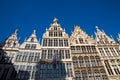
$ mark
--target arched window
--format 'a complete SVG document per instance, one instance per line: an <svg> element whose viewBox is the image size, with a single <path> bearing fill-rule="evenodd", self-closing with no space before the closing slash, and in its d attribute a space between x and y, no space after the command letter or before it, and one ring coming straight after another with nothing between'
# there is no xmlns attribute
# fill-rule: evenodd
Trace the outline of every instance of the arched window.
<svg viewBox="0 0 120 80"><path fill-rule="evenodd" d="M90 56L91 63L92 67L96 66L96 64L94 56Z"/></svg>
<svg viewBox="0 0 120 80"><path fill-rule="evenodd" d="M101 69L100 71L102 78L102 80L108 80L108 78L107 77L104 69Z"/></svg>
<svg viewBox="0 0 120 80"><path fill-rule="evenodd" d="M90 70L88 70L88 72L89 80L94 80L94 74L93 76L94 73Z"/></svg>
<svg viewBox="0 0 120 80"><path fill-rule="evenodd" d="M80 67L84 67L84 61L82 56L80 56L79 58L78 56Z"/></svg>
<svg viewBox="0 0 120 80"><path fill-rule="evenodd" d="M84 58L86 66L86 67L90 67L90 63L89 58L90 57L86 56Z"/></svg>
<svg viewBox="0 0 120 80"><path fill-rule="evenodd" d="M77 68L78 66L78 62L77 57L73 57L72 60L73 58L73 62L74 68Z"/></svg>
<svg viewBox="0 0 120 80"><path fill-rule="evenodd" d="M99 56L95 56L96 60L98 66L102 66L102 64Z"/></svg>
<svg viewBox="0 0 120 80"><path fill-rule="evenodd" d="M81 71L82 75L82 80L88 80L87 72L84 70Z"/></svg>
<svg viewBox="0 0 120 80"><path fill-rule="evenodd" d="M100 80L100 74L98 70L94 70L95 80Z"/></svg>
<svg viewBox="0 0 120 80"><path fill-rule="evenodd" d="M81 76L79 71L75 72L75 74L76 80L81 80Z"/></svg>
<svg viewBox="0 0 120 80"><path fill-rule="evenodd" d="M108 60L104 61L106 67L109 74L110 75L114 75L110 65L108 61L106 61Z"/></svg>

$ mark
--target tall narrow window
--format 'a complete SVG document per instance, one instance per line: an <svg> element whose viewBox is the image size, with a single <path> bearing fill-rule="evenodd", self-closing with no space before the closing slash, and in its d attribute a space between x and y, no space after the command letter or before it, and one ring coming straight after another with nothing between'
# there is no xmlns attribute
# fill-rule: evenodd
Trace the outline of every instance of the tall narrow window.
<svg viewBox="0 0 120 80"><path fill-rule="evenodd" d="M52 39L49 39L48 46L52 46Z"/></svg>
<svg viewBox="0 0 120 80"><path fill-rule="evenodd" d="M110 65L108 61L104 61L106 67L109 74L109 75L113 75L113 72Z"/></svg>
<svg viewBox="0 0 120 80"><path fill-rule="evenodd" d="M68 40L66 39L64 39L64 46L68 46Z"/></svg>
<svg viewBox="0 0 120 80"><path fill-rule="evenodd" d="M108 49L109 48L104 48L105 51L108 56L112 56Z"/></svg>
<svg viewBox="0 0 120 80"><path fill-rule="evenodd" d="M85 61L86 67L90 67L90 64L89 57L87 56L84 57Z"/></svg>
<svg viewBox="0 0 120 80"><path fill-rule="evenodd" d="M66 58L66 59L70 59L70 55L69 50L65 50Z"/></svg>
<svg viewBox="0 0 120 80"><path fill-rule="evenodd" d="M77 57L74 57L72 58L74 67L75 68L79 67L78 66L78 62Z"/></svg>
<svg viewBox="0 0 120 80"><path fill-rule="evenodd" d="M58 39L54 39L54 46L58 46Z"/></svg>
<svg viewBox="0 0 120 80"><path fill-rule="evenodd" d="M61 39L59 39L59 46L62 47L63 45L63 40Z"/></svg>
<svg viewBox="0 0 120 80"><path fill-rule="evenodd" d="M59 32L59 36L62 37L62 32Z"/></svg>
<svg viewBox="0 0 120 80"><path fill-rule="evenodd" d="M54 36L57 37L57 32L54 32Z"/></svg>
<svg viewBox="0 0 120 80"><path fill-rule="evenodd" d="M46 59L46 50L42 50L42 56L41 57L42 59Z"/></svg>
<svg viewBox="0 0 120 80"><path fill-rule="evenodd" d="M60 59L64 59L64 50L61 50L60 49L59 54Z"/></svg>
<svg viewBox="0 0 120 80"><path fill-rule="evenodd" d="M87 74L88 73L84 70L81 71L82 75L82 80L88 80Z"/></svg>
<svg viewBox="0 0 120 80"><path fill-rule="evenodd" d="M52 50L48 50L48 59L52 59Z"/></svg>
<svg viewBox="0 0 120 80"><path fill-rule="evenodd" d="M93 53L97 52L96 51L96 50L95 46L91 46L92 48Z"/></svg>
<svg viewBox="0 0 120 80"><path fill-rule="evenodd" d="M79 43L83 44L83 39L81 38L79 38Z"/></svg>
<svg viewBox="0 0 120 80"><path fill-rule="evenodd" d="M49 32L49 36L52 37L53 36L53 32Z"/></svg>
<svg viewBox="0 0 120 80"><path fill-rule="evenodd" d="M110 48L110 50L113 55L113 56L117 56L116 52L115 52L114 48Z"/></svg>
<svg viewBox="0 0 120 80"><path fill-rule="evenodd" d="M43 39L43 46L47 46L47 39Z"/></svg>
<svg viewBox="0 0 120 80"><path fill-rule="evenodd" d="M78 56L80 67L84 67L84 61L82 56L80 56L79 58Z"/></svg>
<svg viewBox="0 0 120 80"><path fill-rule="evenodd" d="M86 49L85 46L81 46L82 52L85 53L86 53Z"/></svg>

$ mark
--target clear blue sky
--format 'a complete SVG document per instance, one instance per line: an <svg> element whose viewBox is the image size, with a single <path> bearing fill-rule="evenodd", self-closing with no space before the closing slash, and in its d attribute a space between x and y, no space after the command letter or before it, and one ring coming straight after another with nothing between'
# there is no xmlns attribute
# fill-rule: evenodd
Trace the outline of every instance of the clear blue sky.
<svg viewBox="0 0 120 80"><path fill-rule="evenodd" d="M52 23L54 17L57 17L63 29L64 28L65 28L67 33L70 35L72 30L74 29L74 25L80 25L83 30L87 30L85 31L90 35L94 35L95 30L95 26L98 25L100 29L103 29L108 35L112 35L115 39L116 41L117 35L118 32L119 34L120 30L120 0L0 0L0 42L4 41L5 38L13 33L16 28L20 30L19 31L20 43L22 43L26 37L28 38L31 34L34 28L35 29L37 30L37 38L41 40L42 38L43 33L45 32L46 28L49 28L51 23Z"/></svg>

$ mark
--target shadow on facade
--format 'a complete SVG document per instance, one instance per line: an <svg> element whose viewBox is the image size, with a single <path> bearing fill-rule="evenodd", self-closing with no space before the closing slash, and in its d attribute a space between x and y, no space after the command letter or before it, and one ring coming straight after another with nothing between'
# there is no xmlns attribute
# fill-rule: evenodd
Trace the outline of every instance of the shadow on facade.
<svg viewBox="0 0 120 80"><path fill-rule="evenodd" d="M43 60L41 59L39 63L39 68L40 80L66 80L66 75L67 75L65 67L65 63L61 62L62 61L57 61L56 64L52 64L52 61L50 60Z"/></svg>
<svg viewBox="0 0 120 80"><path fill-rule="evenodd" d="M7 55L7 54L2 48L4 45L4 43L1 43L0 46L0 80L15 80L15 75L16 77L17 72L14 67L14 66L11 61Z"/></svg>

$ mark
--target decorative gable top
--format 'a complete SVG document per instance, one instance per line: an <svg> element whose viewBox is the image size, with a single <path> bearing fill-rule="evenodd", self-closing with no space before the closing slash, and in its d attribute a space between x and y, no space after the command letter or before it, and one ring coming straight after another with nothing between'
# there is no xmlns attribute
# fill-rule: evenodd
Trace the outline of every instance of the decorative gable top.
<svg viewBox="0 0 120 80"><path fill-rule="evenodd" d="M112 36L111 37L107 36L105 32L103 30L101 31L98 27L97 25L96 28L97 32L95 32L96 38L97 45L98 44L108 44L115 43L115 42Z"/></svg>
<svg viewBox="0 0 120 80"><path fill-rule="evenodd" d="M4 43L3 48L18 48L19 46L19 40L17 35L18 33L18 29L16 29L14 33L6 39Z"/></svg>
<svg viewBox="0 0 120 80"><path fill-rule="evenodd" d="M37 39L36 34L36 30L34 30L30 37L26 40L25 40L21 46L20 47L20 48L31 49L41 49L39 41Z"/></svg>
<svg viewBox="0 0 120 80"><path fill-rule="evenodd" d="M93 40L93 36L88 36L88 34L86 34L86 32L81 29L80 26L76 25L78 26L75 26L74 30L71 35L70 38L70 44L75 44L73 45L78 44L90 44L95 43L94 38Z"/></svg>
<svg viewBox="0 0 120 80"><path fill-rule="evenodd" d="M43 38L48 37L69 37L67 33L65 32L65 28L64 30L62 29L60 24L58 24L58 19L56 18L54 18L53 22L50 26L48 30L46 27L46 31L43 35Z"/></svg>

